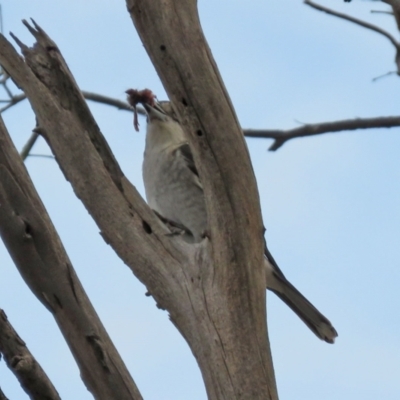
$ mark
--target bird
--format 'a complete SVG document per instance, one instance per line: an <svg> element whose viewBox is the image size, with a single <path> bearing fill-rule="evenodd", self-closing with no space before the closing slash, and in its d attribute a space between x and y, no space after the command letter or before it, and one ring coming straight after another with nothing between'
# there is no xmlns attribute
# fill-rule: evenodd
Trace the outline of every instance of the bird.
<svg viewBox="0 0 400 400"><path fill-rule="evenodd" d="M204 235L207 230L207 214L203 189L190 146L183 129L172 109L171 102L154 102L150 104L143 102L147 117L145 148L142 169L146 198L149 205L163 221L182 229L185 240L191 243L197 243L204 239ZM274 293L295 312L298 316L318 338L328 343L333 343L338 335L330 321L321 313L288 281L269 251L264 238L264 264L266 276L266 288Z"/></svg>

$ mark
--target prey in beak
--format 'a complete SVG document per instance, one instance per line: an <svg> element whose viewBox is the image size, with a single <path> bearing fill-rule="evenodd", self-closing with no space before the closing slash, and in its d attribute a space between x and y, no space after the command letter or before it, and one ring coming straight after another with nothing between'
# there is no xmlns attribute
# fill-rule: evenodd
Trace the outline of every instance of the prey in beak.
<svg viewBox="0 0 400 400"><path fill-rule="evenodd" d="M128 103L133 107L134 115L134 127L136 131L139 131L139 126L137 108L137 104L142 104L146 109L146 104L148 107L146 110L149 119L150 118L150 114L155 115L151 109L155 109L156 105L156 97L151 90L147 89L141 90L131 89L126 90ZM161 112L157 109L156 111Z"/></svg>

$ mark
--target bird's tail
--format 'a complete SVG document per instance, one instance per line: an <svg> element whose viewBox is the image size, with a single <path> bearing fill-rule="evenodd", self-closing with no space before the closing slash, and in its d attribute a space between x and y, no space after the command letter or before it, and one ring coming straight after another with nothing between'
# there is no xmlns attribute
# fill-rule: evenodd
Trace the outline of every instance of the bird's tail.
<svg viewBox="0 0 400 400"><path fill-rule="evenodd" d="M337 332L328 319L323 315L297 290L285 277L271 256L271 260L268 256L265 260L267 275L267 288L273 292L293 310L298 316L314 333L319 338L329 343L334 343L335 338L338 336Z"/></svg>

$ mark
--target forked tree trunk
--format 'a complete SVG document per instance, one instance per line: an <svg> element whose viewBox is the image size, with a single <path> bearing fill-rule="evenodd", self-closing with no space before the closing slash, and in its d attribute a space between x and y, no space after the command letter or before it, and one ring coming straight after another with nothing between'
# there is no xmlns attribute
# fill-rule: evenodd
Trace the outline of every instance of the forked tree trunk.
<svg viewBox="0 0 400 400"><path fill-rule="evenodd" d="M233 108L202 32L194 0L166 0L142 1L128 0L127 5L137 29L188 135L203 183L210 224L207 238L200 245L187 245L179 237L167 235L168 230L147 206L136 190L124 176L92 116L56 44L35 23L33 28L25 23L38 42L30 49L18 41L25 59L19 57L4 37L0 41L0 62L26 94L38 119L38 130L48 142L65 176L98 225L104 238L144 284L160 306L169 312L171 319L188 343L201 369L209 399L277 400L277 395L267 333L265 294L265 277L263 267L263 231L258 192L246 145Z"/></svg>
<svg viewBox="0 0 400 400"><path fill-rule="evenodd" d="M265 277L262 265L263 253L263 228L257 187L246 144L233 107L201 28L196 0L165 0L161 1L127 0L127 6L135 26L181 121L188 136L201 177L205 194L211 238L206 267L201 267L207 321L211 325L203 332L198 330L186 332L182 324L178 327L187 339L198 361L211 399L273 399L277 397L266 327ZM214 333L216 340L211 336L210 332Z"/></svg>

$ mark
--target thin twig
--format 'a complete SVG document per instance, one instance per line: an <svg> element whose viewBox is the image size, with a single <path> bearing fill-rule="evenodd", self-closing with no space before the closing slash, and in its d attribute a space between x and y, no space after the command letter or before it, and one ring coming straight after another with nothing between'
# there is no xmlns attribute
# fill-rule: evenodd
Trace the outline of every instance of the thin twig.
<svg viewBox="0 0 400 400"><path fill-rule="evenodd" d="M106 96L86 91L82 91L83 96L88 100L108 105L115 107L120 110L123 110L133 112L132 107L127 103L123 101ZM15 105L26 98L26 94L22 93L11 97L8 105L0 109L0 113L6 110ZM142 115L146 115L144 109L138 107L138 113Z"/></svg>
<svg viewBox="0 0 400 400"><path fill-rule="evenodd" d="M81 91L86 100L88 100L108 105L115 107L120 110L123 110L133 112L132 107L127 103L123 101L102 95L85 91ZM29 153L39 136L39 134L34 131L22 149L20 154L23 160L24 160L28 157ZM5 111L25 99L26 99L26 95L23 93L11 97L7 105L0 109L0 113ZM140 115L145 115L144 109L138 108L137 110Z"/></svg>
<svg viewBox="0 0 400 400"><path fill-rule="evenodd" d="M8 88L7 81L9 77L7 76L2 83L3 86L8 95L11 99L14 97L10 89Z"/></svg>
<svg viewBox="0 0 400 400"><path fill-rule="evenodd" d="M394 13L391 11L377 10L372 10L369 12L376 14L385 14L392 15L393 17Z"/></svg>
<svg viewBox="0 0 400 400"><path fill-rule="evenodd" d="M30 154L27 156L31 157L46 158L50 159L54 159L56 158L52 155L38 154Z"/></svg>
<svg viewBox="0 0 400 400"><path fill-rule="evenodd" d="M398 74L398 72L396 71L390 71L386 73L378 76L372 79L372 82L376 82L376 81L394 74Z"/></svg>
<svg viewBox="0 0 400 400"><path fill-rule="evenodd" d="M286 130L244 130L244 134L246 137L257 138L271 138L276 140L268 150L274 151L281 147L288 140L301 137L317 135L332 132L351 130L375 128L388 128L400 126L400 116L393 116L389 117L366 118L362 119L360 118L345 120L315 124L308 124L294 129Z"/></svg>
<svg viewBox="0 0 400 400"><path fill-rule="evenodd" d="M34 129L30 137L26 143L23 147L20 153L21 158L24 160L27 158L31 150L39 136L39 133L35 130Z"/></svg>
<svg viewBox="0 0 400 400"><path fill-rule="evenodd" d="M7 80L10 78L4 70L2 67L0 71L0 76L2 76L0 80L0 84L2 84Z"/></svg>
<svg viewBox="0 0 400 400"><path fill-rule="evenodd" d="M400 117L390 117L360 118L313 124L305 124L301 127L289 130L281 130L267 129L261 130L247 129L243 130L245 136L251 138L271 138L276 140L268 150L275 151L287 141L294 138L348 130L366 129L375 128L388 128L400 126ZM106 104L128 111L133 111L131 107L119 100L96 94L95 93L83 92L86 99ZM21 152L21 157L25 160L38 137L37 133L33 132L31 136Z"/></svg>
<svg viewBox="0 0 400 400"><path fill-rule="evenodd" d="M315 9L337 17L354 23L381 34L390 40L397 50L400 50L400 43L389 33L381 28L377 26L364 21L353 17L349 15L341 13L315 3L309 0L305 0L304 3Z"/></svg>
<svg viewBox="0 0 400 400"><path fill-rule="evenodd" d="M90 92L85 91L81 91L86 100L90 100L96 102L108 105L110 105L117 108L117 109L129 111L133 112L132 108L127 102L116 99L102 95ZM138 113L145 116L145 112L143 108L138 108Z"/></svg>
<svg viewBox="0 0 400 400"><path fill-rule="evenodd" d="M12 107L20 102L26 98L26 94L22 93L12 97L7 105L0 109L0 113L1 113Z"/></svg>

